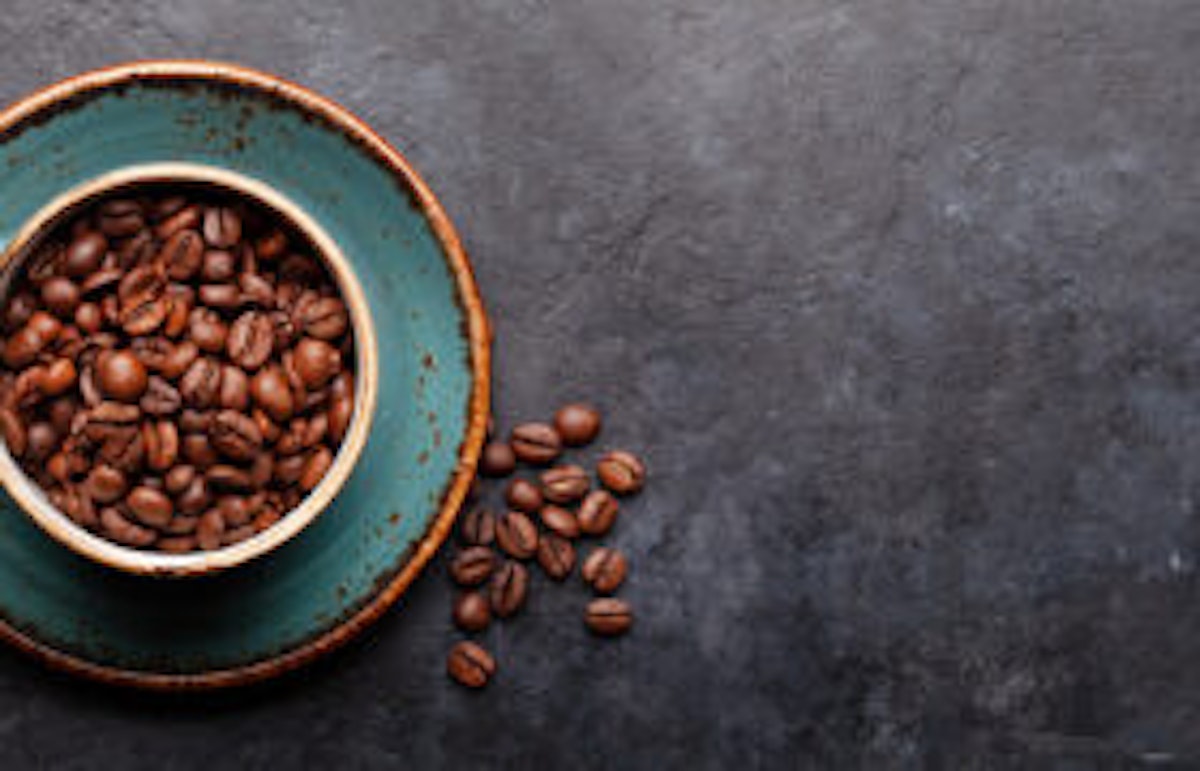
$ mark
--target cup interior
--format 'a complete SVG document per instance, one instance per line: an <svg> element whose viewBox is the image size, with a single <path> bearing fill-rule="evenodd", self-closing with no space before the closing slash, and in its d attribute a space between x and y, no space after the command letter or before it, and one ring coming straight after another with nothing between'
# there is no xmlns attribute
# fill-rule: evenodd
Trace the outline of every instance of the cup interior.
<svg viewBox="0 0 1200 771"><path fill-rule="evenodd" d="M278 217L306 241L312 255L323 264L337 286L349 315L354 341L355 404L349 426L327 473L312 491L274 525L241 542L210 551L170 554L134 549L104 538L77 524L52 504L43 488L26 473L0 439L0 482L21 508L41 529L65 546L94 561L119 570L140 575L180 577L205 575L231 568L277 549L305 528L330 505L351 474L365 446L376 407L378 384L378 350L375 329L362 287L344 253L322 227L299 206L263 182L229 170L197 164L172 162L128 167L96 178L69 190L43 207L20 229L0 258L0 299L6 300L40 243L66 221L99 199L148 187L208 190L247 199Z"/></svg>

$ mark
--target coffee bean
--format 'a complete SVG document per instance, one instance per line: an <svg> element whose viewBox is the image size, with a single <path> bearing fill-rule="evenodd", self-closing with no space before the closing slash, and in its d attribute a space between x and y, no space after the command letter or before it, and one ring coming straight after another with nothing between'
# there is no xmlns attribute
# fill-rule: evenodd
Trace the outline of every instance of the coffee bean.
<svg viewBox="0 0 1200 771"><path fill-rule="evenodd" d="M197 539L191 536L172 536L159 539L156 544L157 548L166 553L186 553L196 550L198 544Z"/></svg>
<svg viewBox="0 0 1200 771"><path fill-rule="evenodd" d="M244 413L231 410L221 410L213 419L209 435L213 444L217 451L238 462L249 461L258 453L263 443L263 439L256 422Z"/></svg>
<svg viewBox="0 0 1200 771"><path fill-rule="evenodd" d="M98 223L101 231L110 237L123 237L133 235L145 225L140 205L134 200L112 200L100 205Z"/></svg>
<svg viewBox="0 0 1200 771"><path fill-rule="evenodd" d="M155 541L156 535L153 530L135 524L128 519L115 507L107 507L100 510L99 523L104 534L112 540L125 545L140 548L147 547Z"/></svg>
<svg viewBox="0 0 1200 771"><path fill-rule="evenodd" d="M217 312L209 308L198 308L193 309L189 318L188 334L192 342L202 350L208 353L219 353L225 350L228 333L228 329Z"/></svg>
<svg viewBox="0 0 1200 771"><path fill-rule="evenodd" d="M325 476L333 462L333 454L327 447L321 446L312 452L309 457L299 480L300 489L306 492L313 490Z"/></svg>
<svg viewBox="0 0 1200 771"><path fill-rule="evenodd" d="M478 546L465 549L458 554L451 563L449 569L450 575L456 583L465 586L473 586L481 584L490 577L496 566L496 557L490 548Z"/></svg>
<svg viewBox="0 0 1200 771"><path fill-rule="evenodd" d="M466 513L460 522L459 529L461 540L468 545L489 546L495 539L495 516L489 509L477 508Z"/></svg>
<svg viewBox="0 0 1200 771"><path fill-rule="evenodd" d="M158 258L165 264L168 276L175 281L184 281L192 279L201 268L204 258L204 244L200 234L193 230L181 230L167 239Z"/></svg>
<svg viewBox="0 0 1200 771"><path fill-rule="evenodd" d="M486 628L490 622L491 616L491 611L488 599L482 593L475 591L461 592L455 602L453 613L454 623L466 632L479 632Z"/></svg>
<svg viewBox="0 0 1200 771"><path fill-rule="evenodd" d="M255 252L258 258L265 261L273 261L282 255L286 249L287 245L287 237L282 231L276 230L255 241L254 248Z"/></svg>
<svg viewBox="0 0 1200 771"><path fill-rule="evenodd" d="M590 553L580 569L583 580L591 586L597 593L606 594L612 594L623 582L627 573L627 560L621 552L615 549L604 547L599 547Z"/></svg>
<svg viewBox="0 0 1200 771"><path fill-rule="evenodd" d="M590 487L590 479L586 471L581 467L574 465L553 467L540 475L543 496L546 501L559 504L568 503L579 499L587 493Z"/></svg>
<svg viewBox="0 0 1200 771"><path fill-rule="evenodd" d="M183 376L192 365L200 357L200 349L193 341L182 341L172 347L170 351L163 360L159 369L161 374L170 380L176 380Z"/></svg>
<svg viewBox="0 0 1200 771"><path fill-rule="evenodd" d="M143 443L147 465L152 469L159 471L166 471L171 470L178 458L179 452L179 437L178 430L175 424L167 420L161 420L156 422L147 422L142 425Z"/></svg>
<svg viewBox="0 0 1200 771"><path fill-rule="evenodd" d="M2 431L7 448L14 456L19 457L24 456L27 446L27 435L19 417L15 411L5 408L0 410L0 431Z"/></svg>
<svg viewBox="0 0 1200 771"><path fill-rule="evenodd" d="M576 557L575 549L570 541L554 533L540 535L537 551L537 561L547 576L557 581L565 579L574 568Z"/></svg>
<svg viewBox="0 0 1200 771"><path fill-rule="evenodd" d="M28 459L37 462L43 461L50 456L58 442L58 434L50 423L42 421L30 424L27 434L27 447L25 455Z"/></svg>
<svg viewBox="0 0 1200 771"><path fill-rule="evenodd" d="M201 272L201 278L205 283L218 284L233 281L237 273L237 261L233 254L224 250L208 250L203 256Z"/></svg>
<svg viewBox="0 0 1200 771"><path fill-rule="evenodd" d="M592 600L586 607L584 619L586 625L593 633L603 636L616 636L626 633L632 625L633 617L630 607L626 602L616 598L606 597Z"/></svg>
<svg viewBox="0 0 1200 771"><path fill-rule="evenodd" d="M529 575L527 569L519 562L507 561L492 575L489 590L490 603L493 614L500 618L509 618L524 606L528 592Z"/></svg>
<svg viewBox="0 0 1200 771"><path fill-rule="evenodd" d="M173 506L170 499L164 493L146 486L140 486L134 488L126 498L126 505L133 516L143 524L155 528L162 528L166 526L173 514Z"/></svg>
<svg viewBox="0 0 1200 771"><path fill-rule="evenodd" d="M137 401L146 390L148 383L148 374L143 364L134 353L128 350L102 353L97 362L96 381L100 389L107 397L127 402Z"/></svg>
<svg viewBox="0 0 1200 771"><path fill-rule="evenodd" d="M155 235L159 238L165 240L169 239L175 234L183 230L190 230L199 227L201 219L201 211L199 206L189 205L162 220L155 228Z"/></svg>
<svg viewBox="0 0 1200 771"><path fill-rule="evenodd" d="M608 492L604 490L595 490L587 495L580 506L577 517L581 531L589 535L601 535L609 531L615 522L619 511L619 505L616 499Z"/></svg>
<svg viewBox="0 0 1200 771"><path fill-rule="evenodd" d="M181 378L179 390L183 398L188 404L201 409L215 406L219 393L221 373L221 367L211 359L205 358L197 358Z"/></svg>
<svg viewBox="0 0 1200 771"><path fill-rule="evenodd" d="M294 349L295 368L305 387L311 390L323 386L341 369L341 353L323 340L312 338L303 338Z"/></svg>
<svg viewBox="0 0 1200 771"><path fill-rule="evenodd" d="M42 394L48 397L58 396L66 393L74 387L78 378L75 365L70 359L62 358L51 362L45 369L38 382L38 387Z"/></svg>
<svg viewBox="0 0 1200 771"><path fill-rule="evenodd" d="M182 408L183 398L180 391L163 378L158 376L150 376L146 390L139 402L141 409L148 414L158 416L165 416L177 413Z"/></svg>
<svg viewBox="0 0 1200 771"><path fill-rule="evenodd" d="M535 555L538 544L538 530L530 518L522 512L510 511L501 516L496 522L495 535L497 544L504 552L517 559L529 559Z"/></svg>
<svg viewBox="0 0 1200 771"><path fill-rule="evenodd" d="M504 477L512 473L516 464L516 457L509 443L498 441L491 441L486 444L483 449L480 462L480 471L483 475L491 477Z"/></svg>
<svg viewBox="0 0 1200 771"><path fill-rule="evenodd" d="M219 464L209 467L205 472L205 477L210 487L216 490L242 492L250 491L253 487L253 481L248 471L234 466L225 464Z"/></svg>
<svg viewBox="0 0 1200 771"><path fill-rule="evenodd" d="M514 509L530 513L537 512L541 507L543 503L542 493L538 486L526 479L518 478L513 480L506 486L505 497L507 502Z"/></svg>
<svg viewBox="0 0 1200 771"><path fill-rule="evenodd" d="M73 278L82 278L94 273L99 269L102 260L107 250L107 240L104 235L98 232L92 232L81 235L73 240L67 250L63 268L66 276Z"/></svg>
<svg viewBox="0 0 1200 771"><path fill-rule="evenodd" d="M302 455L295 455L278 460L274 465L274 478L281 485L286 487L296 485L304 473L309 459Z"/></svg>
<svg viewBox="0 0 1200 771"><path fill-rule="evenodd" d="M54 277L45 282L41 288L42 302L55 314L63 318L71 318L80 303L80 292L77 286L67 277Z"/></svg>
<svg viewBox="0 0 1200 771"><path fill-rule="evenodd" d="M220 406L226 409L235 410L243 413L247 411L250 403L249 379L245 372L237 366L229 365L224 365L222 369L221 382L218 400Z"/></svg>
<svg viewBox="0 0 1200 771"><path fill-rule="evenodd" d="M538 465L547 465L560 455L562 448L561 440L554 428L543 423L526 423L516 427L511 431L510 444L517 458L523 462Z"/></svg>
<svg viewBox="0 0 1200 771"><path fill-rule="evenodd" d="M572 446L580 446L588 444L594 440L601 428L601 417L599 411L589 405L578 403L573 403L561 407L554 416L554 426L565 445Z"/></svg>
<svg viewBox="0 0 1200 771"><path fill-rule="evenodd" d="M222 538L226 525L219 509L213 509L206 511L199 519L196 529L196 538L199 548L203 550L213 550L219 548L222 544Z"/></svg>
<svg viewBox="0 0 1200 771"><path fill-rule="evenodd" d="M579 537L580 533L579 523L575 514L568 510L554 505L547 505L540 510L540 518L544 526L552 532L566 539L574 539Z"/></svg>
<svg viewBox="0 0 1200 771"><path fill-rule="evenodd" d="M249 311L239 316L230 329L227 341L228 355L235 364L247 370L259 369L270 357L274 343L274 328L267 314L257 311Z"/></svg>
<svg viewBox="0 0 1200 771"><path fill-rule="evenodd" d="M195 466L199 469L206 470L218 462L219 456L207 435L197 434L185 434L181 442L181 455L190 464Z"/></svg>
<svg viewBox="0 0 1200 771"><path fill-rule="evenodd" d="M186 516L197 516L207 510L211 503L212 497L206 479L193 471L191 483L179 494L176 501L180 513ZM186 468L194 468L190 466Z"/></svg>
<svg viewBox="0 0 1200 771"><path fill-rule="evenodd" d="M287 421L294 411L294 401L286 377L278 367L270 366L258 371L251 380L250 386L252 399L276 422Z"/></svg>
<svg viewBox="0 0 1200 771"><path fill-rule="evenodd" d="M597 464L597 474L604 486L618 495L628 495L638 492L644 484L645 468L642 462L634 455L625 451L618 450L607 453Z"/></svg>
<svg viewBox="0 0 1200 771"><path fill-rule="evenodd" d="M164 488L168 494L175 496L179 495L188 489L196 478L196 471L194 467L187 465L174 465L167 473L164 479Z"/></svg>
<svg viewBox="0 0 1200 771"><path fill-rule="evenodd" d="M456 644L451 650L447 659L447 671L450 677L463 686L474 689L483 688L496 672L496 664L494 659L483 647L468 641L463 641Z"/></svg>
<svg viewBox="0 0 1200 771"><path fill-rule="evenodd" d="M241 302L241 294L239 288L232 284L205 284L198 289L198 297L200 302L212 308L223 310L231 310L240 306Z"/></svg>
<svg viewBox="0 0 1200 771"><path fill-rule="evenodd" d="M127 488L127 483L125 475L115 468L105 465L100 465L93 468L84 483L86 493L94 500L101 503L111 503L119 499L124 495Z"/></svg>
<svg viewBox="0 0 1200 771"><path fill-rule="evenodd" d="M92 302L86 302L79 305L76 309L74 319L76 325L84 334L93 334L97 332L101 329L103 322L102 314L99 306Z"/></svg>
<svg viewBox="0 0 1200 771"><path fill-rule="evenodd" d="M237 244L242 235L242 223L237 213L230 208L220 207L211 207L204 212L203 229L204 238L211 246L221 249L230 248Z"/></svg>

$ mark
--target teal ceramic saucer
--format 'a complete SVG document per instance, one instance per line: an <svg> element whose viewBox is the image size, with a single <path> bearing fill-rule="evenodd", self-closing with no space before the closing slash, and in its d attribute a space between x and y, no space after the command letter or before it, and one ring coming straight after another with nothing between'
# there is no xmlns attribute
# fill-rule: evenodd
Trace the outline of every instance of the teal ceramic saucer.
<svg viewBox="0 0 1200 771"><path fill-rule="evenodd" d="M138 164L184 162L226 169L266 184L305 210L341 248L363 288L378 335L379 393L372 431L356 467L332 506L300 534L263 558L212 577L166 580L124 574L77 556L40 531L7 494L0 494L0 636L58 668L108 682L157 689L202 689L249 683L296 668L354 637L400 597L444 540L469 487L484 437L489 395L489 332L478 291L458 237L430 190L396 151L344 109L292 83L233 65L204 62L136 62L78 76L41 91L0 113L0 239L7 245L32 215L48 202L93 179Z"/></svg>

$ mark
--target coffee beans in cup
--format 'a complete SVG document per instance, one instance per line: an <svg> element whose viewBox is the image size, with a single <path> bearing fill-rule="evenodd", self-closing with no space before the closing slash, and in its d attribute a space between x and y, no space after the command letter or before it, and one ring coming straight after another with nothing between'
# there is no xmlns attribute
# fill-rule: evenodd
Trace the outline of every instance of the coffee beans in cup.
<svg viewBox="0 0 1200 771"><path fill-rule="evenodd" d="M77 213L38 242L10 282L0 319L4 338L0 353L0 430L10 453L57 507L77 524L124 546L178 553L222 548L268 529L299 504L327 475L354 412L354 344L348 310L330 273L295 229L255 202L199 188L172 190L156 186L100 201Z"/></svg>

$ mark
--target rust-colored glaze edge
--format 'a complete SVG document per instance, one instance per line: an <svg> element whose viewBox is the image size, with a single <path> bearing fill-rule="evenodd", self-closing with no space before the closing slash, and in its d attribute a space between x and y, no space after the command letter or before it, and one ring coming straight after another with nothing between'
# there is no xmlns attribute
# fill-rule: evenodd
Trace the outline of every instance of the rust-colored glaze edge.
<svg viewBox="0 0 1200 771"><path fill-rule="evenodd" d="M248 665L194 674L156 673L103 666L58 650L35 639L0 619L0 638L57 669L105 683L157 691L208 690L251 684L292 671L347 643L375 621L399 599L444 542L469 491L484 440L490 405L491 332L472 268L456 230L431 190L399 151L346 108L291 81L238 65L200 60L146 60L122 64L77 75L37 91L0 112L0 134L5 134L19 123L72 96L146 78L172 77L221 81L263 89L318 114L346 133L399 176L414 197L438 241L459 287L457 298L467 317L473 382L466 435L459 449L459 460L451 481L443 494L441 508L397 575L350 618L310 642L286 653Z"/></svg>

